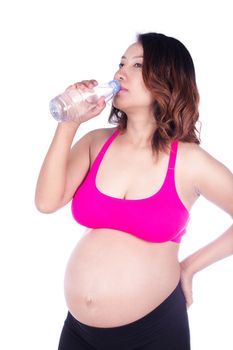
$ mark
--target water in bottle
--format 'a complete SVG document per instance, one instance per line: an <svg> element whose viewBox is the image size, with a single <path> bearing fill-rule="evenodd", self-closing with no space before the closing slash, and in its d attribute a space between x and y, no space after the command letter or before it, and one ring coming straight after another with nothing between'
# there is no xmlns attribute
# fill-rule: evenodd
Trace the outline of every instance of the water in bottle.
<svg viewBox="0 0 233 350"><path fill-rule="evenodd" d="M67 89L64 93L57 96L51 100L49 106L50 112L55 119L59 122L70 121L79 121L81 116L85 115L86 113L97 105L98 100L101 96L105 96L105 102L108 102L112 97L118 93L120 89L120 85L117 80L113 80L104 84L100 84L91 89L84 91L77 89Z"/></svg>

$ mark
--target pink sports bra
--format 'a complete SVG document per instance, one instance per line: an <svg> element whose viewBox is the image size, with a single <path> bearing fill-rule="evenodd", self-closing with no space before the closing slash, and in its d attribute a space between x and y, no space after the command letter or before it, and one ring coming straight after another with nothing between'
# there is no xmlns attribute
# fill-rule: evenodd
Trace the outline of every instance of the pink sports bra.
<svg viewBox="0 0 233 350"><path fill-rule="evenodd" d="M97 156L85 178L74 194L71 207L73 216L78 223L89 228L108 228L126 232L146 241L159 243L169 241L179 243L183 234L185 233L190 216L188 211L181 201L176 191L174 173L178 141L173 141L171 145L168 168L164 182L161 188L152 196L142 199L123 199L109 196L99 191L96 185L96 176L98 169L106 151L112 142L119 133L117 128L105 143Z"/></svg>

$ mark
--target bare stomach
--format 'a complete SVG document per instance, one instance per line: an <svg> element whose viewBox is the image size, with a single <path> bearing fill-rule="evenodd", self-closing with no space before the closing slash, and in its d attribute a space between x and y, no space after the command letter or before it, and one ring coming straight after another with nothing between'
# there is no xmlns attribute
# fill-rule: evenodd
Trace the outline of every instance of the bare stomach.
<svg viewBox="0 0 233 350"><path fill-rule="evenodd" d="M151 311L170 295L177 285L180 277L180 267L177 256L179 245L173 242L155 243L144 241L130 234L110 229L91 229L79 240L68 262L65 275L65 296L68 307L73 316L81 322L95 327L117 327L132 322L142 317Z"/></svg>

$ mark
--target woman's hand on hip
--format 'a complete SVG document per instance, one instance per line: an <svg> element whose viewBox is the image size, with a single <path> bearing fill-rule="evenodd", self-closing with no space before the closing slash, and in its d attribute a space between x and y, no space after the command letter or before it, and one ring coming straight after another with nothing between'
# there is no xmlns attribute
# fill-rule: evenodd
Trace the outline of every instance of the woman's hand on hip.
<svg viewBox="0 0 233 350"><path fill-rule="evenodd" d="M187 308L189 308L193 302L192 284L193 280L193 274L189 273L188 270L187 270L184 262L182 262L180 263L181 273L181 277L180 275L182 289L185 297L186 303Z"/></svg>

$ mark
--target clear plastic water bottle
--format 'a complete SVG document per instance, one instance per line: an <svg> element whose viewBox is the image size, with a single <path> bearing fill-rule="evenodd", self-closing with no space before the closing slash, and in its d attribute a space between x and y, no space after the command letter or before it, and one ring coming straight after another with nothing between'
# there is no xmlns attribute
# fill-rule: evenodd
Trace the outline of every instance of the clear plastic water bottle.
<svg viewBox="0 0 233 350"><path fill-rule="evenodd" d="M67 90L63 93L57 96L50 101L49 106L50 112L56 121L60 122L71 121L76 121L80 120L80 117L86 114L90 110L96 106L99 98L104 95L105 99L105 102L108 102L112 97L118 93L120 89L120 83L116 80L112 80L109 82L104 84L100 84L86 91L82 91L81 89L73 89Z"/></svg>

